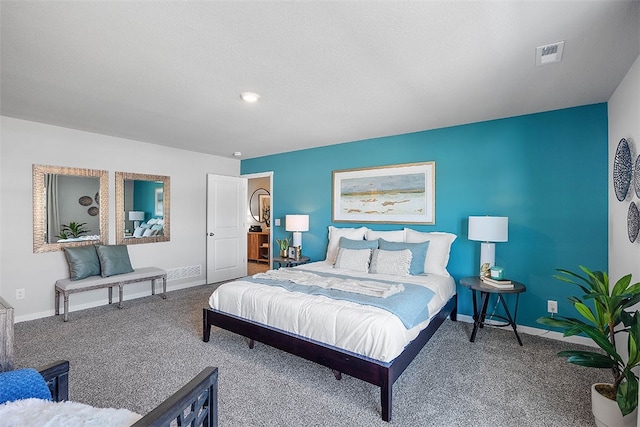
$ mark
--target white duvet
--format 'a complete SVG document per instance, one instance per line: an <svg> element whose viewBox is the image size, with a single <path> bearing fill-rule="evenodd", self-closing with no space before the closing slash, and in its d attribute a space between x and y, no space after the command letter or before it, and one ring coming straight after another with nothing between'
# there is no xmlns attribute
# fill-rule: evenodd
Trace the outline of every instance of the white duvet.
<svg viewBox="0 0 640 427"><path fill-rule="evenodd" d="M295 267L297 269L346 275L364 279L373 278L402 283L411 283L427 287L436 293L428 304L431 318L408 330L395 315L382 309L342 300L334 300L327 297L290 292L281 287L256 284L241 279L220 285L210 297L209 303L212 308L321 342L384 362L392 361L401 353L407 344L411 342L455 293L455 283L453 278L433 274L403 277L387 275L363 273L334 268L330 263L323 261Z"/></svg>

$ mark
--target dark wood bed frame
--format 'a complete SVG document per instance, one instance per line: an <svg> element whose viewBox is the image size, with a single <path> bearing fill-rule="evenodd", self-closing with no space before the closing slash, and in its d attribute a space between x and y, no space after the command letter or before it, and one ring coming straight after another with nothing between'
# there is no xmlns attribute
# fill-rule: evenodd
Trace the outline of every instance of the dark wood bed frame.
<svg viewBox="0 0 640 427"><path fill-rule="evenodd" d="M203 308L203 342L209 342L211 326L216 326L243 336L251 340L255 340L330 368L336 372L343 373L362 380L381 388L381 397L382 419L390 422L392 413L392 385L416 356L431 337L448 316L455 322L457 313L457 295L454 295L418 336L406 346L402 353L390 362L382 362L284 331L238 317L233 315L209 308Z"/></svg>
<svg viewBox="0 0 640 427"><path fill-rule="evenodd" d="M203 370L188 383L135 423L131 427L154 426L169 426L174 421L179 425L214 427L218 427L218 368L208 367ZM68 401L69 369L69 361L58 361L38 369L49 387L54 401Z"/></svg>

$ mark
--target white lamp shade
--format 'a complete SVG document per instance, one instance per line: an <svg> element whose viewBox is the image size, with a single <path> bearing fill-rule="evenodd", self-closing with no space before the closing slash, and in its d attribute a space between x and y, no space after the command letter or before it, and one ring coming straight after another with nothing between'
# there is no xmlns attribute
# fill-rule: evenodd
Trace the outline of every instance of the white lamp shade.
<svg viewBox="0 0 640 427"><path fill-rule="evenodd" d="M145 216L145 212L143 211L129 211L128 216L129 220L132 221L139 221L144 220Z"/></svg>
<svg viewBox="0 0 640 427"><path fill-rule="evenodd" d="M508 217L482 216L469 216L468 235L469 240L488 242L504 242L508 241Z"/></svg>
<svg viewBox="0 0 640 427"><path fill-rule="evenodd" d="M292 246L297 247L302 247L302 231L308 231L309 227L309 215L286 215L285 220L285 230L293 232Z"/></svg>
<svg viewBox="0 0 640 427"><path fill-rule="evenodd" d="M285 231L299 232L308 231L309 229L309 215L286 215L285 222Z"/></svg>

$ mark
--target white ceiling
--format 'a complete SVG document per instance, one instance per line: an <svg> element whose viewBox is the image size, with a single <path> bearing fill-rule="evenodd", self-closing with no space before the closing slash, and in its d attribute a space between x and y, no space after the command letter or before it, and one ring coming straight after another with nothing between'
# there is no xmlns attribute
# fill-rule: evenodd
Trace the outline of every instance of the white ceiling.
<svg viewBox="0 0 640 427"><path fill-rule="evenodd" d="M82 1L1 1L1 111L2 115L229 157L238 150L247 158L376 137L392 135L607 101L640 53L640 3L636 1L308 1L293 2L255 1ZM563 62L535 67L535 47L565 40ZM257 104L245 104L238 96L243 91L255 91L262 96Z"/></svg>

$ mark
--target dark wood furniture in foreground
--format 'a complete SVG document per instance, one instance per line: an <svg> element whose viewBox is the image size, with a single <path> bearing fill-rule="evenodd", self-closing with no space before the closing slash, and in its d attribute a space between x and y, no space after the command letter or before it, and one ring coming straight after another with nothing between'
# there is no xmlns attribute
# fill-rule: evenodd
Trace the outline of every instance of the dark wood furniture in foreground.
<svg viewBox="0 0 640 427"><path fill-rule="evenodd" d="M523 344L517 330L516 320L520 293L525 292L527 288L522 284L512 280L513 288L501 288L486 284L478 277L467 277L460 280L460 284L472 290L473 298L473 311L474 327L470 338L470 342L474 342L479 328L483 328L486 320L486 314L488 306L489 294L496 294L498 299L497 303L501 301L505 312L506 318L499 315L491 316L508 322L502 325L493 325L500 327L511 326L521 347ZM516 294L516 300L514 313L512 317L503 295L506 294ZM478 294L479 294L480 303L478 303Z"/></svg>
<svg viewBox="0 0 640 427"><path fill-rule="evenodd" d="M241 335L251 340L255 340L332 369L335 373L343 373L380 387L381 391L382 420L390 422L392 413L392 387L394 383L448 316L456 321L457 307L457 295L454 295L440 311L434 316L429 324L412 342L407 345L402 353L391 362L382 362L313 340L278 329L261 324L210 308L203 308L203 342L209 342L211 326L216 326Z"/></svg>
<svg viewBox="0 0 640 427"><path fill-rule="evenodd" d="M169 426L173 423L180 425L211 427L218 427L218 367L208 367L203 370L188 383L135 423L131 427ZM49 386L54 401L68 401L68 387L69 361L57 361L38 370Z"/></svg>

